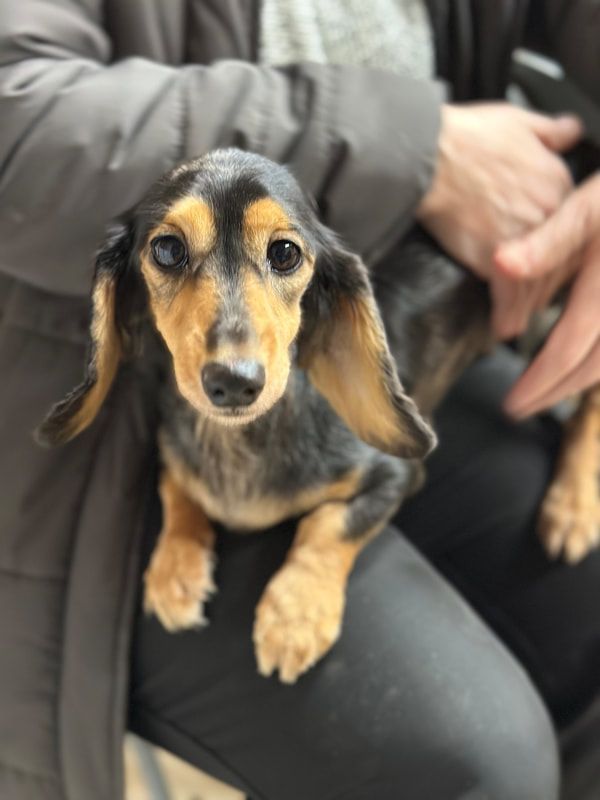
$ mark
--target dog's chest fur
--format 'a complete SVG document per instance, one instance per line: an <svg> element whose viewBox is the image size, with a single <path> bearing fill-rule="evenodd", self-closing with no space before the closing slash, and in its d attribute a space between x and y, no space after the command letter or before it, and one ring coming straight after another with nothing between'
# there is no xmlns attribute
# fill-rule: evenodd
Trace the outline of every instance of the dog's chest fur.
<svg viewBox="0 0 600 800"><path fill-rule="evenodd" d="M165 387L162 400L162 427L160 439L162 456L174 477L189 496L201 505L209 517L233 529L250 530L268 527L287 518L303 514L327 500L351 498L359 488L362 472L355 465L369 463L371 449L352 434L308 381L303 372L294 369L286 393L269 413L247 426L227 427L198 415L172 386Z"/></svg>

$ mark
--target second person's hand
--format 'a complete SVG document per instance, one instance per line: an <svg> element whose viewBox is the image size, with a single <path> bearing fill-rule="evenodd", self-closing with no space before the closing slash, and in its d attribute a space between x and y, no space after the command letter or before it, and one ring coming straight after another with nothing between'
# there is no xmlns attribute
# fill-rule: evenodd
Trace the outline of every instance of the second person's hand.
<svg viewBox="0 0 600 800"><path fill-rule="evenodd" d="M496 256L496 264L508 280L526 285L536 281L544 286L540 303L548 300L556 288L572 277L573 283L563 312L542 350L511 391L505 403L507 411L516 418L523 418L553 405L566 397L600 382L600 173L575 190L556 213L541 226L527 235L499 247Z"/></svg>
<svg viewBox="0 0 600 800"><path fill-rule="evenodd" d="M568 116L553 118L514 107L506 103L465 105L447 105L443 107L436 173L431 187L418 208L417 217L427 230L448 252L483 278L491 278L493 251L499 243L522 234L538 226L557 209L572 188L570 175L558 154L571 148L582 135L582 126L576 118Z"/></svg>

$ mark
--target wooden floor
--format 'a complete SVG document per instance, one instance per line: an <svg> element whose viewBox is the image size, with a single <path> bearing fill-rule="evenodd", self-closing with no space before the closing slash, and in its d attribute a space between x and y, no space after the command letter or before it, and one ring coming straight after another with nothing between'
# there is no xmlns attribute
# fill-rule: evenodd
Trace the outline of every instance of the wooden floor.
<svg viewBox="0 0 600 800"><path fill-rule="evenodd" d="M243 800L243 795L223 785L169 754L160 750L155 750L156 755L161 771L169 786L169 800ZM146 786L143 775L140 769L137 754L130 738L125 749L126 780L126 800L153 800Z"/></svg>

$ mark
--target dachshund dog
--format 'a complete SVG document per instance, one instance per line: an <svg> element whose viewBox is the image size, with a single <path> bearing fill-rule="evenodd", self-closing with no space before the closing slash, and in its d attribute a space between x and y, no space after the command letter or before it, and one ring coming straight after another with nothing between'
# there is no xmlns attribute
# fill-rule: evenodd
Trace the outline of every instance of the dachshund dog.
<svg viewBox="0 0 600 800"><path fill-rule="evenodd" d="M144 358L153 364L160 415L162 530L145 575L145 604L171 632L205 623L203 607L213 591L215 521L240 532L265 528L291 517L301 517L286 562L270 580L257 607L253 635L259 672L292 683L330 649L340 634L348 578L359 552L383 527L422 479L421 462L436 443L427 418L457 375L477 355L491 346L486 288L447 258L423 234L415 233L380 267L376 285L387 334L365 265L323 225L288 170L261 157L228 148L181 165L157 182L134 210L112 224L97 257L93 288L88 365L83 382L51 410L37 432L43 444L64 443L90 425L107 395L121 361L143 346ZM584 547L568 543L582 534L573 522L563 538L567 554L581 554ZM583 405L578 430L600 419L600 407ZM577 497L559 497L558 508L578 510Z"/></svg>
<svg viewBox="0 0 600 800"><path fill-rule="evenodd" d="M145 577L145 604L171 632L204 623L203 605L213 590L215 521L238 531L265 528L290 517L303 516L285 564L268 584L256 611L254 638L258 667L265 676L277 670L282 680L291 683L329 649L340 633L347 578L361 549L388 521L415 480L414 459L422 459L433 447L434 435L400 385L365 268L358 257L346 251L320 221L287 170L259 156L224 149L180 166L155 184L133 213L112 225L96 259L88 363L84 381L50 412L37 434L41 442L57 444L74 437L91 423L109 391L120 361L142 336L161 363L158 389L161 412L160 448L163 464L160 486L164 525Z"/></svg>

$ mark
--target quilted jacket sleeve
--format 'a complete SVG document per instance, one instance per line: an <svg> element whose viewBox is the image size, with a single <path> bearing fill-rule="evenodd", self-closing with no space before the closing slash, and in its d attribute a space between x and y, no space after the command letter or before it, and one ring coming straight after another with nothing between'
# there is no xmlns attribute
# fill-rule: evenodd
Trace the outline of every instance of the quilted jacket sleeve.
<svg viewBox="0 0 600 800"><path fill-rule="evenodd" d="M353 68L306 65L284 70L264 68L238 61L221 61L209 66L170 66L135 57L113 62L110 37L102 26L100 0L22 0L2 4L0 29L0 271L52 292L83 295L89 289L91 255L107 220L137 202L151 181L176 162L219 146L235 144L291 164L304 186L316 196L328 221L355 248L374 259L408 226L412 211L428 185L434 165L442 90L439 84L407 80L385 73Z"/></svg>

